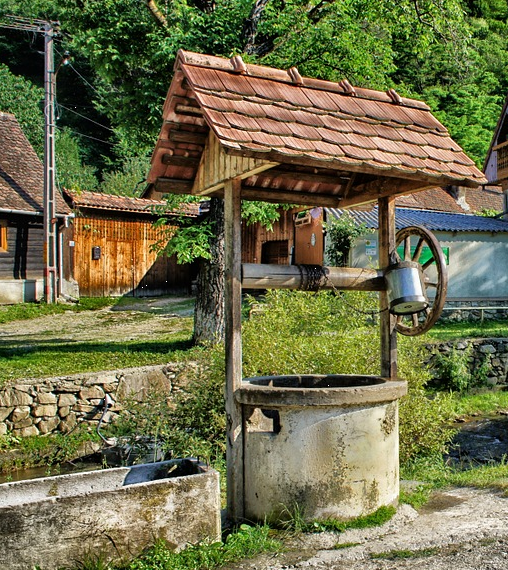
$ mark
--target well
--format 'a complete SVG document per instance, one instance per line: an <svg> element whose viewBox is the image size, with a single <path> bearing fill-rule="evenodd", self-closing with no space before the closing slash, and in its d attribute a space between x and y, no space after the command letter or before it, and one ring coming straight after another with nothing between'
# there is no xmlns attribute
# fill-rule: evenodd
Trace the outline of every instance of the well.
<svg viewBox="0 0 508 570"><path fill-rule="evenodd" d="M427 229L414 226L396 232L395 197L447 185L476 187L486 180L424 103L402 97L392 89L382 92L352 86L346 79L338 83L303 77L295 67L285 70L247 64L238 55L230 59L179 51L174 75L163 110L164 120L152 159L147 196L154 198L169 192L224 199L227 458L228 516L234 520L272 516L281 503L290 508L294 502L308 510L308 516L335 516L345 518L373 510L376 505L390 503L397 499L397 400L404 391L397 372L397 333L412 336L427 331L439 317L446 295L446 265L440 246ZM279 385L296 381L294 377L282 377L263 386L267 379L242 380L242 289L286 288L316 291L321 289L379 291L380 363L377 380L354 386ZM343 209L378 202L378 230L377 242L379 269L319 266L323 252L316 251L323 239L310 238L309 248L299 265L280 265L272 263L242 263L241 233L242 199L293 205ZM408 273L393 270L409 267L416 281L410 291L394 278ZM217 215L216 230L220 236L221 220ZM290 251L290 239L280 245ZM264 262L261 251L255 260ZM271 428L262 427L271 418Z"/></svg>
<svg viewBox="0 0 508 570"><path fill-rule="evenodd" d="M250 378L243 381L239 396L244 411L244 453L245 517L254 520L281 520L297 508L306 520L333 518L343 520L371 513L382 506L396 503L399 491L398 440L398 399L406 393L406 383L401 381L388 381L382 377L342 375L293 375Z"/></svg>
<svg viewBox="0 0 508 570"><path fill-rule="evenodd" d="M160 538L176 549L207 539L218 540L221 533L219 476L217 472L194 460L185 459L29 480L0 484L0 559L4 568L11 570L24 570L38 566L47 570L71 566L86 559L127 561Z"/></svg>

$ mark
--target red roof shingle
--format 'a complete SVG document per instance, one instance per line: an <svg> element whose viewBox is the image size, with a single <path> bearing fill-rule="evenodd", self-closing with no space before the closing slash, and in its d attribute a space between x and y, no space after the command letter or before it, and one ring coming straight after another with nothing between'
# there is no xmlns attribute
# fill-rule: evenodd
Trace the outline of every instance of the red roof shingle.
<svg viewBox="0 0 508 570"><path fill-rule="evenodd" d="M153 156L148 183L156 183L159 178L193 180L198 169L183 171L180 165L160 162L160 148L172 148L175 153L180 149L178 144L170 144L172 129L192 125L202 130L204 125L210 128L228 154L262 159L280 164L277 168L291 168L298 165L319 175L337 176L337 172L350 174L359 186L378 178L391 178L421 182L421 188L442 185L459 185L474 186L486 182L485 178L473 162L451 138L445 127L434 117L425 103L400 97L392 90L386 93L362 88L353 88L346 82L337 83L301 77L294 70L286 71L254 65L247 65L217 57L180 51L175 67L176 71L164 108L164 126ZM244 187L255 188L271 174L266 169L261 177L253 176L244 181ZM180 110L182 92L195 109L191 112ZM353 183L348 189L348 199L361 203L363 196L354 197L355 189ZM203 148L187 152L190 157L201 158ZM339 197L345 191L345 187L333 191ZM409 191L416 191L418 185L414 185ZM368 200L377 198L369 195Z"/></svg>
<svg viewBox="0 0 508 570"><path fill-rule="evenodd" d="M163 201L115 195L88 191L74 192L65 189L65 192L72 202L73 208L82 208L125 212L145 214L152 214L161 208L167 208L167 203ZM189 204L182 204L178 212L166 212L169 214L190 216L195 217L199 215L199 203L191 203Z"/></svg>
<svg viewBox="0 0 508 570"><path fill-rule="evenodd" d="M14 115L0 112L0 209L18 212L43 213L43 194L44 174L43 165L22 130ZM55 194L56 210L57 214L67 214L71 211L57 190Z"/></svg>

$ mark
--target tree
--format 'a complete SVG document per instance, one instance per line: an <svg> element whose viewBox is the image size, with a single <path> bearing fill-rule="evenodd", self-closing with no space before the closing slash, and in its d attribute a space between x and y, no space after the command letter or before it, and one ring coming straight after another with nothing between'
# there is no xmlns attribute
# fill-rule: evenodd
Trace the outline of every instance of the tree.
<svg viewBox="0 0 508 570"><path fill-rule="evenodd" d="M282 68L297 66L301 74L335 81L347 77L353 84L380 89L395 87L401 94L426 98L455 137L479 162L490 140L490 132L503 95L508 90L507 0L314 0L177 0L163 3L159 0L34 0L0 0L0 12L61 20L63 45L86 67L86 77L93 90L87 93L101 119L112 129L107 140L116 145L92 158L100 175L108 163L108 169L118 173L124 160L133 156L143 157L152 150L160 125L160 111L170 80L178 48L229 57L242 52L246 60ZM212 203L211 211L219 216L208 225L219 238L222 234L219 207ZM16 50L6 47L10 66L16 64ZM266 221L273 219L273 210L268 209L259 216ZM105 188L117 178L105 176ZM211 258L221 260L219 253L209 254Z"/></svg>

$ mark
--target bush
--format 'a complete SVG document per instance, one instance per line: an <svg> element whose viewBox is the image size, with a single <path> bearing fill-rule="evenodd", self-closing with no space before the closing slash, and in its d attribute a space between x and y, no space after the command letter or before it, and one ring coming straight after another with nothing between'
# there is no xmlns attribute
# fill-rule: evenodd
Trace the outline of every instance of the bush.
<svg viewBox="0 0 508 570"><path fill-rule="evenodd" d="M379 374L380 358L379 326L376 322L377 298L370 293L352 292L337 294L333 292L308 293L291 291L269 291L266 296L262 311L254 311L253 316L244 326L244 376L308 373L319 374ZM430 371L424 366L426 337L406 337L398 335L398 372L400 377L408 382L408 395L400 401L400 457L403 462L419 456L441 456L454 434L445 424L453 415L450 395L438 394L430 398L424 388L431 379Z"/></svg>
<svg viewBox="0 0 508 570"><path fill-rule="evenodd" d="M481 364L472 370L470 365L472 349L469 345L465 350L458 350L454 346L448 354L444 354L438 351L435 352L432 359L433 378L432 385L439 390L448 390L454 392L465 393L475 388L485 386L490 368L490 362L487 355Z"/></svg>
<svg viewBox="0 0 508 570"><path fill-rule="evenodd" d="M126 406L128 410L119 420L114 428L117 433L130 435L134 444L138 436L149 437L156 447L166 453L171 451L173 457L198 457L217 466L224 461L225 451L225 435L226 429L224 403L224 386L225 378L224 355L222 347L214 346L193 352L193 362L189 364L185 371L186 379L185 385L173 397L169 394L154 390L147 395L142 402L129 402Z"/></svg>
<svg viewBox="0 0 508 570"><path fill-rule="evenodd" d="M369 293L353 292L337 294L333 292L312 293L288 291L269 291L261 302L250 298L249 303L256 308L243 326L243 377L305 373L314 374L379 374L380 356L379 327L376 323L377 297ZM194 364L187 370L188 384L170 403L166 395L154 394L144 402L133 405L133 412L124 427L135 434L150 435L176 456L199 456L216 465L224 461L226 424L224 408L224 392L225 378L224 355L221 347L206 347L193 352ZM426 397L425 386L431 376L423 365L424 338L399 337L399 376L408 381L409 395L400 401L400 454L403 462L420 455L426 456L442 454L453 433L444 426L451 414L448 396Z"/></svg>

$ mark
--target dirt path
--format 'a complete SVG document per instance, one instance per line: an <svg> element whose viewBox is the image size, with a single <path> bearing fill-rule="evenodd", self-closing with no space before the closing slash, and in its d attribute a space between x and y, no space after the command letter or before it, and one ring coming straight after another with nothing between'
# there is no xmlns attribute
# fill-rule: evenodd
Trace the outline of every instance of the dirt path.
<svg viewBox="0 0 508 570"><path fill-rule="evenodd" d="M278 556L264 557L232 567L237 569L262 570L308 569L337 570L508 570L508 498L494 492L461 488L436 493L431 501L418 513L408 505L402 505L393 519L381 527L363 530L351 530L340 534L324 533L309 535L290 541L289 551Z"/></svg>
<svg viewBox="0 0 508 570"><path fill-rule="evenodd" d="M82 342L91 341L106 341L114 339L133 340L146 338L161 334L167 334L172 328L171 320L177 317L188 316L192 315L192 299L184 297L164 297L164 298L123 300L121 304L103 310L76 312L66 311L65 313L9 323L0 325L0 338L9 338L15 340L33 341L51 338L59 338L62 342L78 340Z"/></svg>

